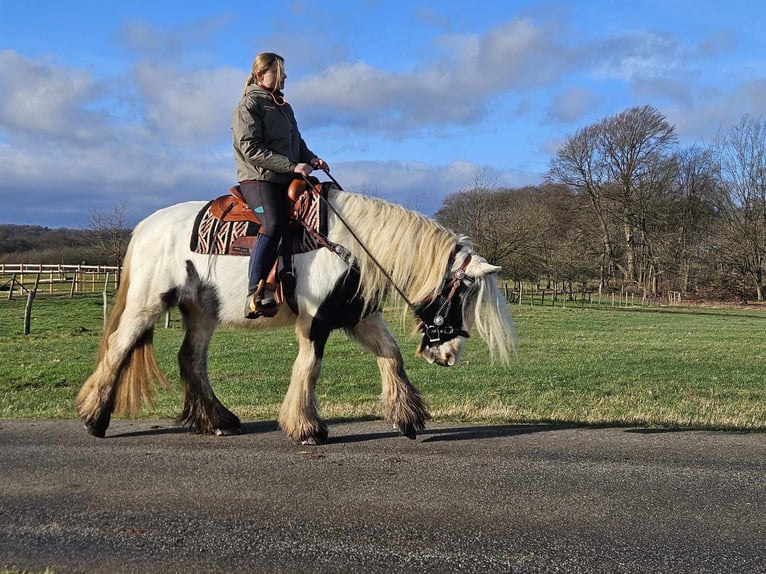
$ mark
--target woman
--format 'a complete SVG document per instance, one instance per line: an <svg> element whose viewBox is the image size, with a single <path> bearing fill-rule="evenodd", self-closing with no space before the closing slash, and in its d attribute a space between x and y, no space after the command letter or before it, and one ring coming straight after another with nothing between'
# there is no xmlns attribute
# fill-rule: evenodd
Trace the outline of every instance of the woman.
<svg viewBox="0 0 766 574"><path fill-rule="evenodd" d="M263 52L255 58L242 97L233 114L232 127L234 155L238 180L244 197L261 222L257 240L250 257L248 294L245 309L245 317L252 318L275 315L278 309L274 294L265 290L265 281L276 260L280 241L288 222L287 189L293 178L307 176L315 169L329 170L327 163L308 148L299 131L292 108L284 99L282 92L286 75L284 71L284 59L275 53Z"/></svg>

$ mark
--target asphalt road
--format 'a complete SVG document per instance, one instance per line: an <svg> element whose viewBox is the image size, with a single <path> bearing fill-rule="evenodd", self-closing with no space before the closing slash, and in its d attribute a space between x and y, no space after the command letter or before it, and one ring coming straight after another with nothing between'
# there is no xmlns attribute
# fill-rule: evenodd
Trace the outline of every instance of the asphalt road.
<svg viewBox="0 0 766 574"><path fill-rule="evenodd" d="M105 439L91 438L76 421L4 421L0 421L0 567L23 571L131 573L218 572L406 572L721 573L766 573L766 435L701 431L668 432L633 429L591 429L538 425L477 426L434 425L414 442L394 434L383 421L332 423L330 444L319 447L297 447L271 422L248 423L242 436L216 437L192 435L167 421L114 421Z"/></svg>

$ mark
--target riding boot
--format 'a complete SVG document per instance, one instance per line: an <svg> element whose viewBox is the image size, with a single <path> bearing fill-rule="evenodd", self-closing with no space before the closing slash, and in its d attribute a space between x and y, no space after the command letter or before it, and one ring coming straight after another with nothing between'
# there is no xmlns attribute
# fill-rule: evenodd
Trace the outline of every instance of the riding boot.
<svg viewBox="0 0 766 574"><path fill-rule="evenodd" d="M265 289L265 280L261 278L267 275L276 258L279 242L267 235L261 234L258 238L251 254L248 273L249 279L249 287L244 314L245 318L252 319L263 317L273 317L279 309L273 292Z"/></svg>
<svg viewBox="0 0 766 574"><path fill-rule="evenodd" d="M250 319L255 319L261 317L273 317L278 312L279 308L274 293L266 288L265 280L260 280L255 291L248 294L244 314L245 318Z"/></svg>

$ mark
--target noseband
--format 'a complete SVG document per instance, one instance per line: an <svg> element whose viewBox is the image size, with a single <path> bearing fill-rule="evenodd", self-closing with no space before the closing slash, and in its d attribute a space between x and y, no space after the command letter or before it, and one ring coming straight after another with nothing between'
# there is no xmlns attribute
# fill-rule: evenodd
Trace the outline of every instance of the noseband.
<svg viewBox="0 0 766 574"><path fill-rule="evenodd" d="M439 295L434 299L427 300L416 307L415 313L421 324L419 330L424 333L424 342L431 346L446 342L459 336L469 338L469 333L463 328L462 305L457 305L453 310L453 300L457 296L459 300L461 292L467 288L463 281L473 283L475 279L466 275L465 271L471 259L471 254L467 255L459 268L452 271L451 268L456 254L454 253L450 258ZM455 328L454 324L459 324L459 328Z"/></svg>

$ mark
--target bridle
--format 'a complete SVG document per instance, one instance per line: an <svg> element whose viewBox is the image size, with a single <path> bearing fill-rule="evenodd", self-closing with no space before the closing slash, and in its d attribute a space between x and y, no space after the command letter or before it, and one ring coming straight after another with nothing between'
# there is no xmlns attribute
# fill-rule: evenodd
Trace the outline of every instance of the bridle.
<svg viewBox="0 0 766 574"><path fill-rule="evenodd" d="M462 294L476 279L465 274L471 259L471 254L466 254L459 268L452 270L457 255L462 247L457 245L450 256L438 295L434 298L427 299L417 304L413 304L387 271L377 260L357 235L353 229L329 201L320 194L326 206L333 212L404 301L414 314L419 323L418 330L423 333L422 346L434 347L460 336L467 338L471 335L464 327L462 304L453 306L454 301L459 300ZM332 244L324 238L327 247L349 264L352 258L349 251L341 245ZM339 190L344 190L327 169L323 170ZM311 188L314 184L308 178L303 176Z"/></svg>
<svg viewBox="0 0 766 574"><path fill-rule="evenodd" d="M466 255L461 265L453 271L452 269L455 257L460 250L456 249L450 257L447 267L447 271L442 281L442 287L437 297L421 303L413 310L419 322L419 329L423 334L423 343L432 346L438 345L460 336L467 338L471 335L464 329L462 304L455 305L453 310L453 301L459 301L462 294L468 287L466 283L471 284L476 280L465 273L471 259L471 254ZM459 323L458 329L454 326Z"/></svg>

